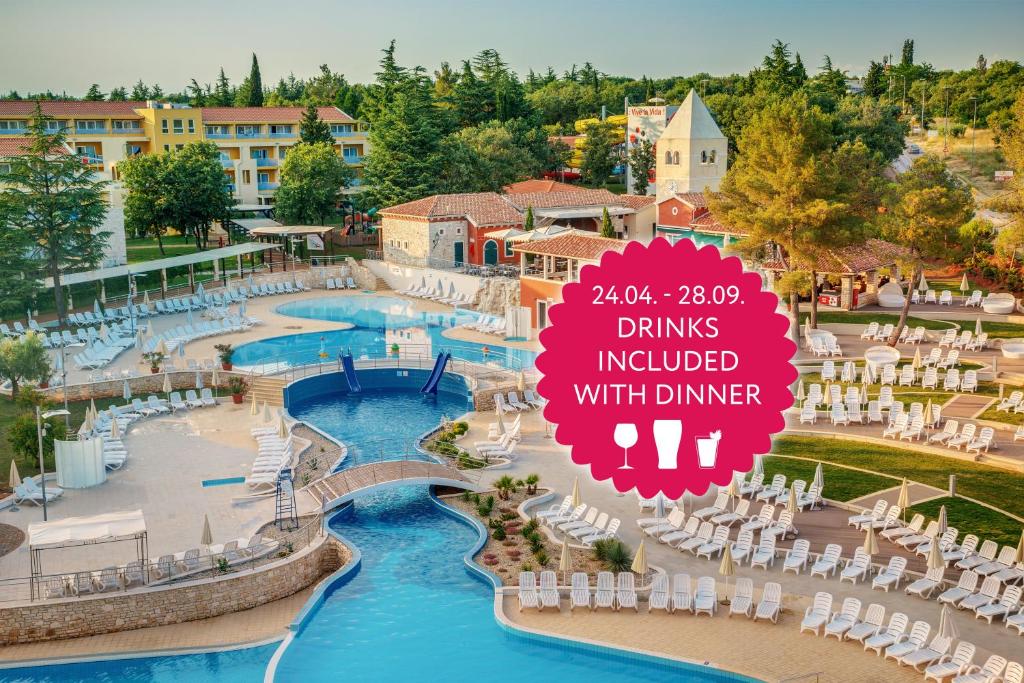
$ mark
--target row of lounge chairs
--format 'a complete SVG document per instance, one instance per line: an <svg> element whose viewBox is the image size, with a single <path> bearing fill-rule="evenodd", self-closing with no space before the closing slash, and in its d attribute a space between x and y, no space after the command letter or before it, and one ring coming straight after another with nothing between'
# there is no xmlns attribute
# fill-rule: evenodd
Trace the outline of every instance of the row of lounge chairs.
<svg viewBox="0 0 1024 683"><path fill-rule="evenodd" d="M863 329L860 335L860 339L872 341L885 341L891 337L895 329L895 325L891 323L880 325L877 321L872 321ZM924 326L918 326L912 329L908 326L904 326L897 340L897 343L918 344L927 340L927 334Z"/></svg>
<svg viewBox="0 0 1024 683"><path fill-rule="evenodd" d="M220 335L247 331L260 322L258 319L246 316L229 316L220 320L216 320L199 322L193 325L181 325L163 332L147 340L143 347L143 352L151 352L156 350L162 341L169 352L183 345L195 340Z"/></svg>
<svg viewBox="0 0 1024 683"><path fill-rule="evenodd" d="M290 433L284 437L280 436L279 427L265 426L252 428L251 433L257 443L257 456L254 461L250 473L245 480L246 485L253 493L265 491L276 487L276 483L282 471L289 467L296 454L296 447L295 436Z"/></svg>
<svg viewBox="0 0 1024 683"><path fill-rule="evenodd" d="M597 541L612 539L617 537L621 522L618 518L611 518L606 512L600 512L595 508L582 503L571 510L571 496L568 501L564 500L557 508L543 511L537 515L537 521L563 533L586 546L591 548Z"/></svg>
<svg viewBox="0 0 1024 683"><path fill-rule="evenodd" d="M448 292L445 293L443 287L439 281L437 288L425 285L416 286L412 285L399 293L403 295L418 298L435 301L443 304L454 306L467 306L472 303L471 298L455 290L454 284L450 285Z"/></svg>
<svg viewBox="0 0 1024 683"><path fill-rule="evenodd" d="M914 289L911 294L911 303L916 304L923 303L927 303L952 306L954 294L951 290L943 290L937 294L936 289L927 289L922 293L919 289ZM969 295L965 295L964 299L963 306L968 307L973 306L980 307L982 303L982 294L981 290L975 290Z"/></svg>
<svg viewBox="0 0 1024 683"><path fill-rule="evenodd" d="M354 290L358 288L352 277L345 277L344 280L340 278L327 278L325 282L325 288L328 290L342 290L349 289Z"/></svg>
<svg viewBox="0 0 1024 683"><path fill-rule="evenodd" d="M485 334L498 335L504 335L506 328L506 323L505 318L487 314L483 314L475 321L461 325L465 328L481 332Z"/></svg>
<svg viewBox="0 0 1024 683"><path fill-rule="evenodd" d="M824 337L816 336L811 338L810 343L810 348L814 355L827 357L832 356L842 356L842 350L837 339L833 336Z"/></svg>
<svg viewBox="0 0 1024 683"><path fill-rule="evenodd" d="M886 607L874 602L862 613L862 602L856 597L846 597L838 610L834 610L834 597L828 592L818 592L804 614L801 624L801 633L806 631L827 638L832 635L836 640L862 643L864 650L894 661L899 665L911 667L924 674L924 679L943 683L951 679L955 683L1021 683L1024 679L1024 666L998 655L991 655L982 665L974 662L976 646L963 640L953 649L953 640L941 633L931 634L932 628L928 622L918 621L911 625L908 616L901 612L893 612L885 623Z"/></svg>
<svg viewBox="0 0 1024 683"><path fill-rule="evenodd" d="M520 400L517 392L513 391L508 392L507 397L500 393L494 394L494 399L498 410L503 413L509 413L543 408L546 402L535 394L532 390L524 390L524 399Z"/></svg>

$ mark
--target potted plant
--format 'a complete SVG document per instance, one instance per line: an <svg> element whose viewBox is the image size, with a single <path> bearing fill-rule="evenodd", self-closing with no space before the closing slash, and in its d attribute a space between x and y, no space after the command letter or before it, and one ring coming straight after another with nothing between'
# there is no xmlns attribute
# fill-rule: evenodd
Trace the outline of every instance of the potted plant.
<svg viewBox="0 0 1024 683"><path fill-rule="evenodd" d="M241 404L243 401L243 397L247 389L247 385L245 379L240 376L234 375L229 377L227 385L232 396L232 400L234 404Z"/></svg>
<svg viewBox="0 0 1024 683"><path fill-rule="evenodd" d="M224 371L230 371L233 366L232 361L234 350L232 344L216 344L214 347L218 353L218 356Z"/></svg>
<svg viewBox="0 0 1024 683"><path fill-rule="evenodd" d="M164 354L157 351L149 352L141 354L144 360L149 363L152 375L158 373L165 358Z"/></svg>
<svg viewBox="0 0 1024 683"><path fill-rule="evenodd" d="M398 343L393 343L390 348L392 355L399 355L400 348Z"/></svg>

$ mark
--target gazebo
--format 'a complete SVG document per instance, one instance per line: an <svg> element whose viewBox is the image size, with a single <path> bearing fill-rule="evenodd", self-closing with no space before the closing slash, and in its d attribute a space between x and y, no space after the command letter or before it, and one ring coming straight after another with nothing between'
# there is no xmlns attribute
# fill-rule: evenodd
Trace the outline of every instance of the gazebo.
<svg viewBox="0 0 1024 683"><path fill-rule="evenodd" d="M329 234L334 230L336 226L324 225L266 225L250 229L248 234L253 238L261 241L265 239L273 241L280 237L287 253L287 245L291 242L291 238L307 239L311 236L317 237L321 240L319 247L309 245L310 249L323 250L325 241L330 241L330 253L334 255L334 239L325 240L325 236Z"/></svg>
<svg viewBox="0 0 1024 683"><path fill-rule="evenodd" d="M43 550L54 550L106 543L130 541L136 543L137 557L145 568L148 557L148 538L145 520L141 509L106 513L88 517L74 517L45 522L36 522L28 525L28 539L31 567L30 587L32 600L36 599L38 582L44 575L41 558Z"/></svg>

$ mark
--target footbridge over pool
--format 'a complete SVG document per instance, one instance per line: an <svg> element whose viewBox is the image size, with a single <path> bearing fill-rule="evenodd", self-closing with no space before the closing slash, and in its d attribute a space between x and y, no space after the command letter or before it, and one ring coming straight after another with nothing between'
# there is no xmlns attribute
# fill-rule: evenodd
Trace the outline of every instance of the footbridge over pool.
<svg viewBox="0 0 1024 683"><path fill-rule="evenodd" d="M475 488L479 479L479 471L463 471L449 465L431 461L408 459L378 461L343 470L312 483L304 489L313 499L322 512L327 512L368 492L385 488L414 484L436 485L467 489Z"/></svg>

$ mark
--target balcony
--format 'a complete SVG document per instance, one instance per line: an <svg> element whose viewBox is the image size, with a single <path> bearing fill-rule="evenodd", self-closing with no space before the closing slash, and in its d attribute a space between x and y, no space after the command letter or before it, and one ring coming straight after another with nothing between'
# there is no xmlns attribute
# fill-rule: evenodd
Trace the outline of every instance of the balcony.
<svg viewBox="0 0 1024 683"><path fill-rule="evenodd" d="M220 162L223 168L232 168L235 160L228 158L220 158Z"/></svg>
<svg viewBox="0 0 1024 683"><path fill-rule="evenodd" d="M236 192L236 187L234 183L227 183L226 186L229 192L234 193Z"/></svg>
<svg viewBox="0 0 1024 683"><path fill-rule="evenodd" d="M103 158L101 155L89 154L79 154L80 158L82 159L82 163L88 165L103 165Z"/></svg>
<svg viewBox="0 0 1024 683"><path fill-rule="evenodd" d="M291 132L280 132L276 133L272 132L267 135L267 137L272 138L295 138L297 133Z"/></svg>
<svg viewBox="0 0 1024 683"><path fill-rule="evenodd" d="M362 155L348 154L343 155L343 159L346 163L353 164L357 164L362 163L364 157Z"/></svg>
<svg viewBox="0 0 1024 683"><path fill-rule="evenodd" d="M266 136L260 131L256 131L252 132L236 132L235 137L239 139L253 139L260 138Z"/></svg>
<svg viewBox="0 0 1024 683"><path fill-rule="evenodd" d="M210 139L229 139L233 136L231 134L226 132L220 133L215 133L205 132L205 138Z"/></svg>
<svg viewBox="0 0 1024 683"><path fill-rule="evenodd" d="M273 158L264 158L260 157L255 159L257 167L274 167L278 166L278 160Z"/></svg>
<svg viewBox="0 0 1024 683"><path fill-rule="evenodd" d="M351 137L357 135L360 131L332 131L332 135L336 138Z"/></svg>
<svg viewBox="0 0 1024 683"><path fill-rule="evenodd" d="M105 126L104 127L92 128L76 128L73 135L89 135L106 134L107 130Z"/></svg>
<svg viewBox="0 0 1024 683"><path fill-rule="evenodd" d="M278 189L280 183L276 182L259 182L257 185L259 191L272 191Z"/></svg>
<svg viewBox="0 0 1024 683"><path fill-rule="evenodd" d="M22 136L27 134L27 128L9 128L7 129L0 129L0 135L17 135Z"/></svg>
<svg viewBox="0 0 1024 683"><path fill-rule="evenodd" d="M133 128L115 128L111 130L111 134L116 135L135 136L144 135L144 130L140 127L135 127Z"/></svg>

